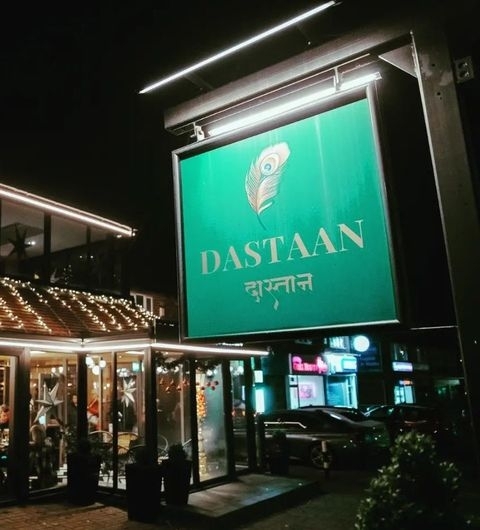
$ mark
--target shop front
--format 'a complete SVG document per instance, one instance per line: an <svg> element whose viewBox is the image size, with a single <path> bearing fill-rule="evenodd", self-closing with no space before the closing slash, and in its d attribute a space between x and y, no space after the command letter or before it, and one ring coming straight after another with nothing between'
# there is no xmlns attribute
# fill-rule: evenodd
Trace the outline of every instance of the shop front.
<svg viewBox="0 0 480 530"><path fill-rule="evenodd" d="M126 300L108 298L64 289L60 300L56 289L34 287L29 283L16 282L16 292L28 308L22 315L25 335L5 330L0 339L0 402L3 406L0 421L0 502L22 501L61 490L67 485L67 454L76 450L79 439L88 438L93 451L101 456L99 488L122 493L126 488L125 466L133 457L133 447L143 444L156 459L166 458L170 445L182 443L193 463L192 485L198 487L230 478L238 471L250 469L255 460L236 450L233 430L235 410L253 418L252 391L252 359L267 352L237 348L182 345L177 341L158 342L152 333L154 317L142 311ZM34 334L40 320L59 336ZM54 313L63 322L73 322L68 331L60 332L53 321ZM79 323L93 335L88 339L77 338ZM242 446L248 447L246 429ZM95 332L95 326L102 328L103 333Z"/></svg>
<svg viewBox="0 0 480 530"><path fill-rule="evenodd" d="M325 405L358 407L357 388L357 359L355 355L346 351L334 351L327 348L323 351L315 354L307 353L293 353L289 355L288 395L289 399L288 404L289 408L294 408L311 405Z"/></svg>

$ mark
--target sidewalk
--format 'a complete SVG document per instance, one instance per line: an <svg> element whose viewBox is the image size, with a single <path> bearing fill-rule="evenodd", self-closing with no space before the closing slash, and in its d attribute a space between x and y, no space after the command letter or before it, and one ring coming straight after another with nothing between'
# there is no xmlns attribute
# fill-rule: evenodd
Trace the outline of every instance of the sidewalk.
<svg viewBox="0 0 480 530"><path fill-rule="evenodd" d="M129 520L125 509L100 503L85 507L79 507L63 502L53 502L3 508L0 527L12 530L29 530L33 528L50 528L74 530L187 530L203 528L209 530L216 527L256 530L319 530L352 530L358 505L374 473L363 471L333 471L329 478L325 478L322 472L306 468L294 467L288 479L268 476L265 483L259 475L259 483L246 482L250 493L242 492L245 505L255 498L261 510L252 510L247 518L239 517L235 521L235 515L226 522L224 520L205 522L200 515L195 513L197 503L206 504L206 499L220 511L239 501L233 500L240 490L219 486L216 491L202 490L203 499L194 492L189 500L189 510L180 515L173 510L164 509L156 524L141 523ZM290 481L298 484L304 498L283 497L280 505L262 504L258 492L260 482L264 491L272 490L271 484L278 484L279 488ZM480 515L480 487L477 481L468 480L462 486L461 505L466 513ZM245 483L238 486L244 488Z"/></svg>

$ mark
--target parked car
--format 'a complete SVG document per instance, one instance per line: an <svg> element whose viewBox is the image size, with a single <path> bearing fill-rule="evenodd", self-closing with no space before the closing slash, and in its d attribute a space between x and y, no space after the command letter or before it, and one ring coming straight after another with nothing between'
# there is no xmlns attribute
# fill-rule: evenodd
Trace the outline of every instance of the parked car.
<svg viewBox="0 0 480 530"><path fill-rule="evenodd" d="M359 467L369 463L375 466L384 462L389 452L390 440L386 427L384 423L363 418L359 421L353 420L333 408L311 406L306 408L290 409L270 411L261 416L265 427L265 435L267 451L273 433L280 430L285 432L287 437L290 459L303 462L324 470L326 463L332 468L352 466Z"/></svg>
<svg viewBox="0 0 480 530"><path fill-rule="evenodd" d="M321 410L332 411L336 413L344 416L351 420L356 421L365 421L369 418L358 408L344 406L322 405L309 405L300 407L300 409L307 409L317 408Z"/></svg>
<svg viewBox="0 0 480 530"><path fill-rule="evenodd" d="M434 407L423 405L402 403L393 405L381 405L371 408L364 414L369 418L373 420L382 421L386 426L389 432L392 442L400 434L414 430L425 434L429 434L437 443L440 449L446 449L452 438L451 426L443 420L441 411Z"/></svg>

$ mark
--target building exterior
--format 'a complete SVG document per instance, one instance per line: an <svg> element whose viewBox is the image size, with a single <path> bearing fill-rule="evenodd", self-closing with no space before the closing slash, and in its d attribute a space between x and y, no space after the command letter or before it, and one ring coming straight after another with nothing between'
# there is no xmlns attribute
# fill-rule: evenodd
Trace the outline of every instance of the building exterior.
<svg viewBox="0 0 480 530"><path fill-rule="evenodd" d="M125 491L125 465L130 457L129 449L136 444L146 445L152 459L165 455L170 444L183 443L194 461L192 482L196 485L237 473L232 450L233 424L219 425L218 418L228 406L233 410L232 398L228 401L233 382L245 393L244 373L250 373L251 358L264 352L235 347L182 346L179 342L177 324L163 317L175 314L175 303L167 297L151 295L153 304L147 310L130 296L123 266L134 230L109 220L0 184L1 252L3 272L0 282L0 400L2 406L2 420L0 424L0 502L22 501L65 488L67 479L67 453L74 450L79 439L87 437L102 457L100 488ZM238 464L242 469L249 468L245 460Z"/></svg>

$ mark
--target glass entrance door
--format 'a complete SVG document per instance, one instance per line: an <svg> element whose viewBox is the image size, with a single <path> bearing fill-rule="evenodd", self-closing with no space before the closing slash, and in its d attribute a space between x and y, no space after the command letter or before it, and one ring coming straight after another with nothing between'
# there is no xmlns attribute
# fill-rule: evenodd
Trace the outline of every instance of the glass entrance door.
<svg viewBox="0 0 480 530"><path fill-rule="evenodd" d="M219 363L197 360L195 366L197 421L198 443L198 458L200 481L212 479L227 474L227 458L225 425L224 420L223 379L221 367Z"/></svg>
<svg viewBox="0 0 480 530"><path fill-rule="evenodd" d="M9 481L9 442L12 437L13 431L12 432L13 425L11 419L13 416L12 406L14 402L14 395L15 387L13 383L14 379L14 357L4 355L0 355L0 498L8 497L10 492Z"/></svg>

